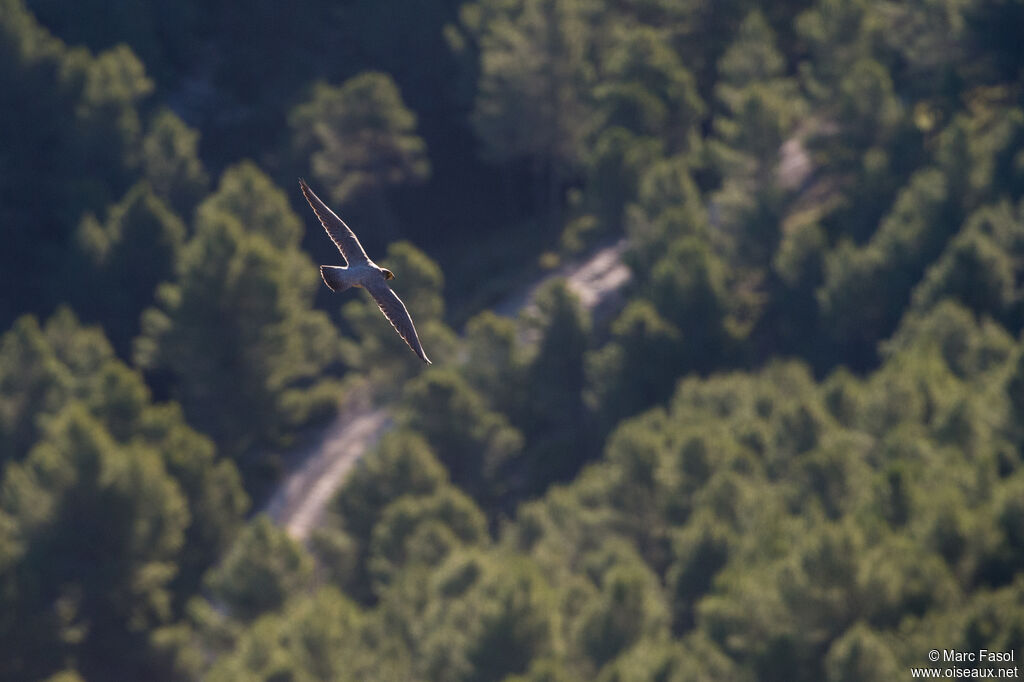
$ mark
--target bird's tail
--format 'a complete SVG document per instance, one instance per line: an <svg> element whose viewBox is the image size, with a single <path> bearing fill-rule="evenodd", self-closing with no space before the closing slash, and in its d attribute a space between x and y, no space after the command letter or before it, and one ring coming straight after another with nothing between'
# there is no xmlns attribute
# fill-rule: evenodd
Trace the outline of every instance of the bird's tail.
<svg viewBox="0 0 1024 682"><path fill-rule="evenodd" d="M324 282L332 291L339 292L351 287L349 283L344 280L340 273L345 269L345 267L321 265L320 270L321 275Z"/></svg>

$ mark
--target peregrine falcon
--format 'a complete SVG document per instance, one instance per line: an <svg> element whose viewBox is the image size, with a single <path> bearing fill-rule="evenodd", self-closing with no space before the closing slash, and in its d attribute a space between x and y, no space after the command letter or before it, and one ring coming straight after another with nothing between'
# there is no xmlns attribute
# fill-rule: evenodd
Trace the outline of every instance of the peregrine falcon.
<svg viewBox="0 0 1024 682"><path fill-rule="evenodd" d="M403 303L386 282L396 277L391 271L380 267L370 260L354 233L337 215L323 203L300 177L300 189L347 264L347 267L320 265L320 271L325 284L333 291L339 292L351 287L361 287L367 290L374 299L383 314L410 348L427 364L431 363L422 348L411 317Z"/></svg>

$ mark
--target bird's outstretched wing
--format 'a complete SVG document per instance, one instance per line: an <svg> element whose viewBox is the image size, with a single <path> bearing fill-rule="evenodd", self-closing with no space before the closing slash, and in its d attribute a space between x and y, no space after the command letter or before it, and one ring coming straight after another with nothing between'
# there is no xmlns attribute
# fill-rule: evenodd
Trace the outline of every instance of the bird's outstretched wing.
<svg viewBox="0 0 1024 682"><path fill-rule="evenodd" d="M309 187L304 180L300 178L300 187L305 197L322 224L328 234L343 256L347 264L351 265L369 261L368 256L353 232L331 209L327 207Z"/></svg>
<svg viewBox="0 0 1024 682"><path fill-rule="evenodd" d="M364 284L364 288L372 295L381 311L402 338L422 361L428 364L432 364L423 350L419 340L412 320L404 304L394 292L384 281L378 281Z"/></svg>

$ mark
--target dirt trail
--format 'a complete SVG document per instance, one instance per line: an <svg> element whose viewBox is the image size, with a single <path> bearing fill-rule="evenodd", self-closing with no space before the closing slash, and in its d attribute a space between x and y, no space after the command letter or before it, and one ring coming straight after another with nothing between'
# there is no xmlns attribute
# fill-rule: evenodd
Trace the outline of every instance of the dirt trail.
<svg viewBox="0 0 1024 682"><path fill-rule="evenodd" d="M343 412L312 442L300 452L290 454L289 458L300 463L297 469L290 472L264 509L273 521L284 528L295 539L305 541L322 518L329 502L359 457L373 447L390 425L390 416L387 407L355 412Z"/></svg>
<svg viewBox="0 0 1024 682"><path fill-rule="evenodd" d="M288 474L262 511L297 540L306 541L323 518L326 508L348 473L363 454L374 447L379 439L391 427L390 410L386 407L372 408L364 407L340 413L315 439L286 456L286 461L298 463ZM494 308L496 313L508 316L514 315L530 302L537 287L553 277L564 277L584 307L593 310L601 308L630 279L630 271L620 260L626 244L624 239L613 245L602 248L583 261L566 265L506 299Z"/></svg>
<svg viewBox="0 0 1024 682"><path fill-rule="evenodd" d="M568 286L579 298L582 306L591 310L600 306L629 281L631 274L629 268L621 261L628 242L623 238L613 244L600 248L582 261L568 263L545 275L535 282L510 295L491 308L496 314L508 317L512 317L529 304L540 287L547 282L556 278L565 278Z"/></svg>

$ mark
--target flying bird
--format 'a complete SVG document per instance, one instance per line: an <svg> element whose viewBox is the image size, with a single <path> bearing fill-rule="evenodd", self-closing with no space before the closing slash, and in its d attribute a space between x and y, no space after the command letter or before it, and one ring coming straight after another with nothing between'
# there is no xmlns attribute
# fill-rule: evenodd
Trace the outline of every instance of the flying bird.
<svg viewBox="0 0 1024 682"><path fill-rule="evenodd" d="M374 299L383 314L410 348L427 364L432 364L423 350L412 319L405 305L386 282L395 278L391 271L380 267L370 260L355 234L333 211L326 206L300 177L300 189L328 234L343 256L348 267L321 265L320 270L324 282L332 291L339 292L352 287L360 287L366 289Z"/></svg>

